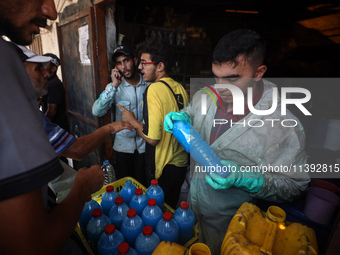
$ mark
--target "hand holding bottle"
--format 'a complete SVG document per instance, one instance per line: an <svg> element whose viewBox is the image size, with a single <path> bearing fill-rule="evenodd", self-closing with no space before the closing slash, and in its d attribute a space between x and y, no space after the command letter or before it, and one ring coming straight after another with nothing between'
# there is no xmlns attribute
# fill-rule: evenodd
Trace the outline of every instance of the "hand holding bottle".
<svg viewBox="0 0 340 255"><path fill-rule="evenodd" d="M185 121L189 123L191 122L190 117L184 112L170 112L165 116L164 121L164 129L166 132L173 133L173 121Z"/></svg>

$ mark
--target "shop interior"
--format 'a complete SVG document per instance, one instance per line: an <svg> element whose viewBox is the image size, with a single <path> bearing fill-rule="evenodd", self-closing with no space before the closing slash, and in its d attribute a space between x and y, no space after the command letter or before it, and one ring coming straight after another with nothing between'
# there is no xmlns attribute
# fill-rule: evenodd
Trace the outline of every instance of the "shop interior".
<svg viewBox="0 0 340 255"><path fill-rule="evenodd" d="M183 85L189 92L190 84L190 78L205 77L212 77L211 68L211 57L213 49L220 38L230 31L240 28L254 29L264 36L267 41L267 56L265 63L268 67L265 78L320 78L339 77L340 66L337 58L340 52L340 38L339 27L340 23L339 2L329 0L326 4L319 1L287 1L271 4L266 1L245 0L241 1L215 1L211 2L203 1L117 1L116 3L116 14L115 18L117 33L123 35L122 43L135 48L137 44L147 38L168 38L174 47L177 61L171 76ZM337 110L339 106L337 97L333 92L334 88L324 89L314 88L319 97L313 101L313 117L302 120L306 129L308 142L313 143L314 129L321 119L339 119L340 115Z"/></svg>
<svg viewBox="0 0 340 255"><path fill-rule="evenodd" d="M211 57L214 46L223 35L235 29L242 28L254 29L264 36L268 44L268 53L265 63L269 68L264 78L338 78L340 67L339 61L340 51L340 2L331 0L327 1L275 1L271 2L260 0L215 0L211 1L175 0L171 1L155 0L117 0L116 2L108 1L93 1L101 4L96 10L96 19L90 19L90 23L95 27L93 36L98 42L100 52L112 54L112 47L120 44L127 45L135 49L138 44L148 38L168 38L173 45L176 56L176 63L171 76L180 83L190 92L190 78L203 77L212 77L211 68ZM79 136L91 132L96 128L112 120L112 113L99 120L93 117L88 110L110 79L108 73L113 64L109 57L99 57L95 61L95 47L89 46L90 57L97 65L94 70L77 68L80 77L85 72L83 87L89 82L89 88L83 88L83 92L74 92L71 83L79 80L74 71L78 66L73 67L72 53L67 53L67 40L76 41L67 26L76 18L65 17L61 22L58 36L62 59L72 58L68 66L63 66L63 80L67 87L69 101L68 110L72 132ZM324 84L313 88L314 92L309 107L313 107L313 116L302 121L306 131L309 162L331 164L340 163L340 148L330 149L324 146L328 120L340 119L339 87L333 86L329 87ZM316 223L308 219L302 212L304 198L293 203L279 204L287 212L287 221L300 222L314 229L318 239L320 254L334 241L339 231L339 219L334 215L331 222L325 225ZM99 159L111 158L112 140L104 146L103 151L89 157L77 166L79 168ZM115 34L111 38L114 42L100 38L105 32L105 25L101 26L100 15L113 17L111 21L115 26ZM87 21L85 16L78 15L79 25ZM266 210L268 204L259 200L260 209ZM340 186L339 178L326 180ZM70 39L65 39L64 33L69 33ZM106 37L109 38L108 32L106 27Z"/></svg>

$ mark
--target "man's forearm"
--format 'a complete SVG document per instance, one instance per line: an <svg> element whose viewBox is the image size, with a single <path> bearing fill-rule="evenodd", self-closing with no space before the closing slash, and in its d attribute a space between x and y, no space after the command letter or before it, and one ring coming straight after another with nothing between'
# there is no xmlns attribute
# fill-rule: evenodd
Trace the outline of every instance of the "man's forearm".
<svg viewBox="0 0 340 255"><path fill-rule="evenodd" d="M0 202L0 210L2 214L0 218L0 225L2 229L0 232L0 245L2 254L24 254L28 255L45 254L58 254L75 227L88 196L92 193L96 191L102 186L104 178L99 166L95 166L90 168L83 168L79 170L74 180L73 185L69 194L61 203L57 205L48 213L44 205L44 199L42 189L37 189ZM20 231L11 231L14 229L20 229Z"/></svg>
<svg viewBox="0 0 340 255"><path fill-rule="evenodd" d="M79 192L71 191L69 196L63 202L52 209L48 214L43 204L43 197L41 189L37 189L28 193L1 202L0 207L2 214L0 222L2 227L2 234L0 234L1 240L6 240L4 234L11 233L13 229L20 229L14 236L5 243L0 242L0 245L4 254L43 254L58 254L60 250L74 229L86 200L85 195L81 195ZM15 219L14 221L10 219Z"/></svg>
<svg viewBox="0 0 340 255"><path fill-rule="evenodd" d="M71 158L77 160L82 160L85 156L94 151L102 145L107 138L111 135L111 131L109 126L103 126L92 133L86 136L81 137L76 140L68 149L61 154L63 156Z"/></svg>
<svg viewBox="0 0 340 255"><path fill-rule="evenodd" d="M143 131L143 126L139 121L137 125L137 122L133 125L136 131L139 135L141 137L149 144L153 146L156 146L159 142L159 140L155 140L148 138L143 134L142 129Z"/></svg>

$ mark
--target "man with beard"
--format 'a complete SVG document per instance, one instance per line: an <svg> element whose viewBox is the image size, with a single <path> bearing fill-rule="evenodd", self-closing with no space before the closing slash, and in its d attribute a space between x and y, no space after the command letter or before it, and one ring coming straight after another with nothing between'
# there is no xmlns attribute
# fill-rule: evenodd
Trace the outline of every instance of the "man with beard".
<svg viewBox="0 0 340 255"><path fill-rule="evenodd" d="M137 46L140 57L140 61L139 68L145 80L152 83L145 91L143 99L143 124L138 120L136 115L118 103L118 107L122 110L122 119L131 125L146 142L146 174L149 184L152 179L157 179L159 186L164 190L164 202L173 208L176 207L180 194L180 190L186 176L188 161L188 155L186 151L172 135L163 130L163 126L164 116L172 111L178 111L188 104L189 98L187 93L184 87L169 76L174 64L174 55L173 48L167 40L162 40L148 39Z"/></svg>
<svg viewBox="0 0 340 255"><path fill-rule="evenodd" d="M114 51L112 59L116 66L111 73L112 82L108 84L100 96L93 105L92 110L93 115L100 117L104 115L113 105L118 104L122 105L127 109L134 112L137 120L142 124L143 118L143 94L146 88L151 83L145 82L143 77L139 74L137 67L138 61L131 49L126 46L119 46ZM115 160L114 164L116 175L118 179L122 178L126 176L130 176L134 178L144 185L147 185L146 181L145 166L145 142L138 134L135 130L125 130L116 134L113 147ZM121 121L122 117L121 110L116 106L115 117L117 121Z"/></svg>
<svg viewBox="0 0 340 255"><path fill-rule="evenodd" d="M60 126L54 123L46 116L42 113L43 122L45 131L48 136L50 142L58 156L62 156L76 160L81 160L90 153L94 151L103 144L106 139L111 135L116 133L126 128L132 130L131 126L127 123L119 121L107 124L88 135L77 138L72 135ZM29 76L37 98L39 98L47 94L48 90L48 79L50 75L49 71L44 67L49 65L52 60L52 57L40 56L32 52L25 47L11 43L19 54L22 61Z"/></svg>
<svg viewBox="0 0 340 255"><path fill-rule="evenodd" d="M103 173L99 166L79 169L75 177L69 195L59 204L48 211L48 188L47 184L61 174L63 169L45 134L35 95L28 75L16 51L0 37L0 85L1 89L0 98L0 207L1 214L0 221L0 240L1 254L66 254L61 252L75 227L87 198L102 187L104 179ZM48 19L54 20L58 17L53 0L14 0L10 1L0 0L0 36L5 35L18 44L29 45L32 41L32 35L39 34L39 27L45 27ZM73 250L67 254L80 254Z"/></svg>

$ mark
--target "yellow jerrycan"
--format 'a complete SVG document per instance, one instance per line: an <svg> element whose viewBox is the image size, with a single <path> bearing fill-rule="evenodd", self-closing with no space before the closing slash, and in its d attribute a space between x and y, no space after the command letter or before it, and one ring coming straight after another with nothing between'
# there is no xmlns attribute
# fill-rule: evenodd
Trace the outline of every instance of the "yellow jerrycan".
<svg viewBox="0 0 340 255"><path fill-rule="evenodd" d="M156 248L152 254L153 255L184 255L186 251L186 248L176 243L167 241L162 241Z"/></svg>
<svg viewBox="0 0 340 255"><path fill-rule="evenodd" d="M168 241L166 241L168 242L162 241L157 247L152 254L153 255L204 255L212 255L208 246L202 243L196 243L190 246L190 248L188 249L176 243L172 243Z"/></svg>
<svg viewBox="0 0 340 255"><path fill-rule="evenodd" d="M286 213L280 208L276 206L270 206L266 213L262 211L256 206L250 203L244 202L232 219L230 223L221 247L221 255L274 255L294 255L298 254L309 255L314 255L318 254L318 249L317 242L314 230L299 223L286 222Z"/></svg>

